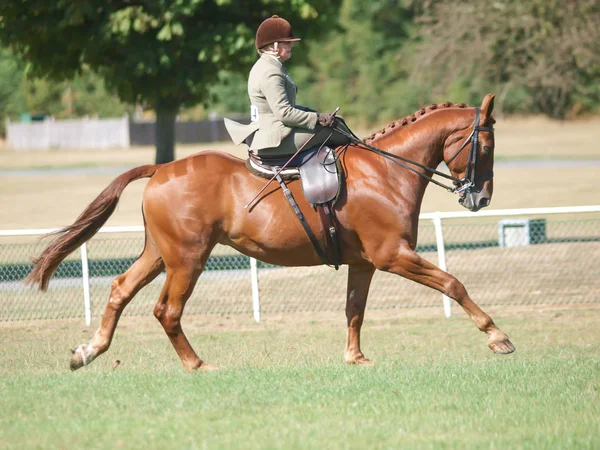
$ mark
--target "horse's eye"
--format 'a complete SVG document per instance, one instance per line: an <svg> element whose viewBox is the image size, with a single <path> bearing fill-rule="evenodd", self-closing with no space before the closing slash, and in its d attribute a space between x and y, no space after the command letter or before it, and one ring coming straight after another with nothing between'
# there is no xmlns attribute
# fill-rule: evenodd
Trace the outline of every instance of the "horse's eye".
<svg viewBox="0 0 600 450"><path fill-rule="evenodd" d="M483 149L485 153L490 153L491 149L489 146L483 146Z"/></svg>

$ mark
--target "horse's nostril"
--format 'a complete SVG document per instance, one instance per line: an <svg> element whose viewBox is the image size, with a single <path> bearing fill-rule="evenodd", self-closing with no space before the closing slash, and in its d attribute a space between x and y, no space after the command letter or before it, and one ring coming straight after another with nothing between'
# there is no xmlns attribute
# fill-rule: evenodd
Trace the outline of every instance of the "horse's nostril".
<svg viewBox="0 0 600 450"><path fill-rule="evenodd" d="M479 202L479 205L481 208L486 207L489 205L490 201L488 198L481 198Z"/></svg>

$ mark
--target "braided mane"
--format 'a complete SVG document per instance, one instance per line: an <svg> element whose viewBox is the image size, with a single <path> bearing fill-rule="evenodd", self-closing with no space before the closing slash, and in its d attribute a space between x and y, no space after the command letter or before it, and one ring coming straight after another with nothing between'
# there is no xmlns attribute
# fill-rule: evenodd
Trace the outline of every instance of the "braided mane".
<svg viewBox="0 0 600 450"><path fill-rule="evenodd" d="M421 117L431 112L441 108L465 108L469 106L464 103L453 104L451 101L439 104L432 104L426 107L421 108L411 115L405 117L389 124L379 131L372 134L365 139L365 141L371 141L375 140L379 137L386 134L387 130L396 128L397 127L403 127L415 122Z"/></svg>

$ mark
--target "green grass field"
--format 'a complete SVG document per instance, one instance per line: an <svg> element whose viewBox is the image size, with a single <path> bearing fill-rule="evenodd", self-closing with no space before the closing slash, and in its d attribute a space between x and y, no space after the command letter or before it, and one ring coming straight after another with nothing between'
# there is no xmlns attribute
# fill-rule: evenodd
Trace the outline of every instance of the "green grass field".
<svg viewBox="0 0 600 450"><path fill-rule="evenodd" d="M158 322L151 318L124 318L109 352L75 374L68 371L69 348L88 339L92 331L73 321L15 323L0 327L0 448L125 448L138 449L191 448L284 448L406 448L591 449L600 447L600 331L600 308L595 306L565 309L491 309L496 321L511 335L518 352L508 356L495 356L485 347L485 339L461 312L451 319L442 318L439 310L369 311L364 327L363 351L377 363L374 367L346 366L342 361L345 326L342 312L313 315L292 314L269 318L260 325L238 316L187 317L185 323L190 340L205 360L221 366L219 373L185 373ZM115 371L112 366L116 359L122 362Z"/></svg>

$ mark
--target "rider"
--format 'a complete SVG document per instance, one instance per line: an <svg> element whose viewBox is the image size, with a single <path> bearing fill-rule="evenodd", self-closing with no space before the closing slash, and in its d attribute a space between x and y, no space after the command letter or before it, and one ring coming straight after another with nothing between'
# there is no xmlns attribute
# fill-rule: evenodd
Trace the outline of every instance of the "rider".
<svg viewBox="0 0 600 450"><path fill-rule="evenodd" d="M309 148L324 143L332 148L349 142L347 138L331 128L337 120L333 115L320 113L305 107L296 105L297 87L282 64L291 57L293 42L301 40L293 35L291 24L284 19L275 15L262 22L257 31L255 44L260 57L250 71L248 82L248 92L251 103L251 123L246 126L225 118L226 127L236 146L245 141L250 149L262 157L277 156L291 156L316 132L316 136L310 141Z"/></svg>

